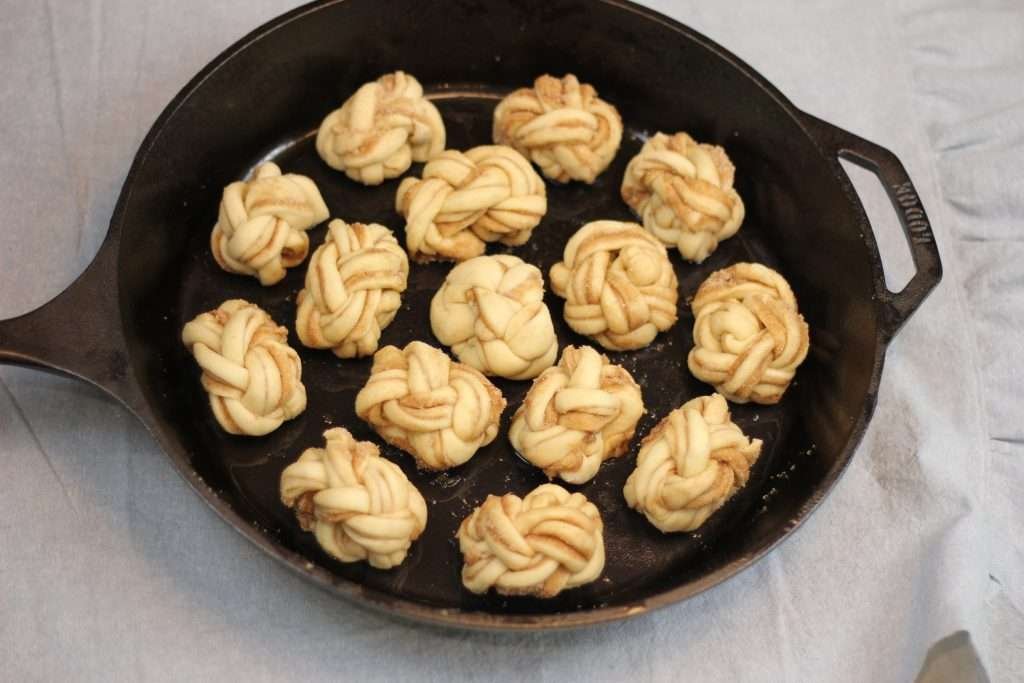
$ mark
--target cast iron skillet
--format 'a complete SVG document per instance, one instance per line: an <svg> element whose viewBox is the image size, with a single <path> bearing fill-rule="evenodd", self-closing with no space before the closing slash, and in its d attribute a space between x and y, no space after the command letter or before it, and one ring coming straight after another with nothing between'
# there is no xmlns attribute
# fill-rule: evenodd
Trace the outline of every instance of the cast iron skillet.
<svg viewBox="0 0 1024 683"><path fill-rule="evenodd" d="M664 16L620 0L509 0L446 2L318 2L290 12L248 35L209 64L170 103L143 142L123 188L105 240L94 262L69 289L37 311L0 323L0 360L68 373L110 392L142 420L195 491L238 531L284 564L337 595L398 615L448 625L502 629L533 629L590 624L624 618L692 596L749 566L797 527L823 499L847 465L873 411L887 342L941 279L941 264L928 222L905 170L893 153L801 112L749 67L713 42ZM514 251L548 272L570 234L590 219L631 217L617 192L626 163L650 132L683 130L725 146L738 168L738 187L748 210L744 228L699 267L672 256L680 279L681 317L676 327L642 352L612 355L641 382L649 412L639 427L637 442L663 415L689 398L712 391L685 370L692 320L684 303L709 272L743 259L776 266L790 281L811 328L812 352L782 404L774 407L735 406L734 417L745 431L767 443L748 486L696 533L663 536L625 506L620 493L636 452L609 463L581 490L600 507L605 521L608 562L602 580L547 601L472 596L459 585L460 556L452 538L460 520L490 492L529 492L544 476L514 455L504 433L529 382L498 382L509 401L501 436L460 469L440 474L418 473L406 455L384 446L385 456L400 464L429 501L429 526L402 567L389 572L335 562L324 554L277 499L278 474L305 447L322 444L321 432L331 424L347 425L358 438L378 440L354 415L352 398L369 373L370 360L346 361L299 346L309 398L307 411L264 439L226 436L214 423L193 362L178 340L183 323L227 298L244 297L266 308L280 324L294 325L294 298L304 279L304 264L273 289L220 270L209 255L208 240L222 188L265 158L316 179L334 216L403 228L392 207L397 180L374 189L355 185L317 158L311 136L326 113L337 106L360 84L399 67L416 75L433 95L447 126L450 148L489 143L491 114L497 98L544 72L577 74L618 107L628 128L616 160L593 187L549 185L549 212L529 243ZM850 159L879 175L906 231L917 273L901 293L887 291L872 230L837 157ZM417 338L433 342L428 319L428 302L450 265L414 266L402 310L382 341L400 345ZM561 301L548 294L561 344L585 343L562 323ZM311 234L314 247L324 239L322 226Z"/></svg>

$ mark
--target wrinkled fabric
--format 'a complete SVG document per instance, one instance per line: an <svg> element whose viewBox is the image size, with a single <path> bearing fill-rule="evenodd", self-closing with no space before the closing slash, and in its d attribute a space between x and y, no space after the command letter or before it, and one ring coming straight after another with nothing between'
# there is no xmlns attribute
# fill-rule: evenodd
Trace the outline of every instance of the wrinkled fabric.
<svg viewBox="0 0 1024 683"><path fill-rule="evenodd" d="M928 651L954 634L978 654L960 661L983 667L992 681L1020 680L1024 661L1024 425L1021 391L1024 322L1024 3L959 0L677 2L651 4L722 43L769 78L801 108L892 149L905 163L934 224L946 278L890 346L875 417L846 475L825 502L795 535L756 566L688 602L621 624L544 636L472 634L404 624L351 607L304 583L243 540L194 496L138 422L114 401L84 384L21 369L0 368L0 654L6 676L16 680L479 680L588 680L911 681L921 672ZM134 152L159 111L191 76L230 42L292 5L283 0L4 2L0 20L0 206L7 207L0 245L0 318L27 311L58 293L85 267L98 247ZM909 272L909 259L886 200L869 174L854 174L892 276Z"/></svg>

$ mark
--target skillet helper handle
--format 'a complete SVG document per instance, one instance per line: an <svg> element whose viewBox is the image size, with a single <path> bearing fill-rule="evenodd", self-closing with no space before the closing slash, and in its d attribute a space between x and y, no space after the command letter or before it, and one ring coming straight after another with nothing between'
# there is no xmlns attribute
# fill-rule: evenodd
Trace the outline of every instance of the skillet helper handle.
<svg viewBox="0 0 1024 683"><path fill-rule="evenodd" d="M96 258L74 282L56 297L40 307L18 317L0 321L0 363L18 365L67 375L85 380L123 398L129 391L129 369L118 301L116 275L116 250L105 243Z"/></svg>
<svg viewBox="0 0 1024 683"><path fill-rule="evenodd" d="M879 295L886 312L882 321L883 332L888 340L892 338L938 284L942 277L942 265L930 223L915 188L902 163L891 151L806 113L804 119L807 126L823 146L837 157L847 160L872 172L879 178L895 209L909 246L916 273L900 292L892 292L884 285Z"/></svg>

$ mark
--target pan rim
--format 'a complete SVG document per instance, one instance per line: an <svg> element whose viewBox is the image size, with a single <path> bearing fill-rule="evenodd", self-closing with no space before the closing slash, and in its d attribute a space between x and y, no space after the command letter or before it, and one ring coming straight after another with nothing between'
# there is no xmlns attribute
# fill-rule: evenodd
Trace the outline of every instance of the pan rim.
<svg viewBox="0 0 1024 683"><path fill-rule="evenodd" d="M117 397L140 418L184 480L220 518L271 557L305 579L352 604L391 617L399 617L418 622L469 630L513 632L574 629L629 619L690 598L720 584L753 565L789 537L811 516L846 471L874 413L887 344L880 323L876 331L875 353L862 409L852 425L849 439L836 458L836 463L788 524L778 529L775 536L759 547L698 578L630 605L608 606L579 611L544 614L516 614L466 611L429 605L374 589L341 577L290 550L245 520L226 500L213 491L197 473L171 434L165 432L144 392L136 391L132 401ZM169 121L205 81L249 46L298 19L348 0L314 0L263 23L219 53L177 92L153 123L139 147L124 182L100 251L113 248L117 253L115 263L120 264L120 241L123 219L135 187L137 175ZM655 22L706 49L735 68L767 93L810 139L831 168L861 224L877 291L881 275L881 259L866 214L850 181L836 159L831 158L805 122L805 114L764 77L738 57L700 33L656 11L627 0L594 0ZM136 389L142 389L131 362L127 370ZM881 320L881 306L876 296L876 319ZM123 327L126 312L121 308L121 323Z"/></svg>

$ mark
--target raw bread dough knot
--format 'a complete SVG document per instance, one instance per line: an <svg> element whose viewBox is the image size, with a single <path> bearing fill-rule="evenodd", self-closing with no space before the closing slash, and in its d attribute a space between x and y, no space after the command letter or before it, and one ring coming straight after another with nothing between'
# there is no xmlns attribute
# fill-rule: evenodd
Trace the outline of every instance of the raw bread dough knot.
<svg viewBox="0 0 1024 683"><path fill-rule="evenodd" d="M644 438L637 460L637 466L626 482L624 493L628 505L644 514L652 524L663 532L693 531L699 527L739 489L747 483L750 468L759 456L762 444L760 439L749 440L731 419L727 403L720 394L695 398L670 413Z"/></svg>
<svg viewBox="0 0 1024 683"><path fill-rule="evenodd" d="M427 508L424 499L398 466L380 456L378 447L370 442L358 441L344 428L334 428L324 432L326 447L306 449L297 461L285 468L280 479L281 502L294 510L303 529L314 532L317 541L326 552L343 562L368 561L371 566L381 569L389 569L398 565L405 559L412 542L420 536L426 526Z"/></svg>
<svg viewBox="0 0 1024 683"><path fill-rule="evenodd" d="M640 153L633 158L627 167L621 188L622 197L643 221L644 227L666 244L676 246L683 257L699 264L718 247L719 242L733 236L739 228L744 217L744 204L733 187L735 169L722 147L697 143L686 132L669 136L659 132L645 143Z"/></svg>
<svg viewBox="0 0 1024 683"><path fill-rule="evenodd" d="M531 379L556 362L558 344L549 310L543 301L544 286L541 270L513 255L475 257L454 267L432 299L430 316L433 333L444 344L451 347L458 359L488 375L495 375L511 379Z"/></svg>
<svg viewBox="0 0 1024 683"><path fill-rule="evenodd" d="M406 171L413 161L423 162L441 152L445 145L445 129L439 112L431 102L424 98L421 84L411 75L398 71L383 76L362 86L338 109L330 113L321 124L316 141L316 148L322 159L334 169L345 172L351 179L366 185L377 185Z"/></svg>
<svg viewBox="0 0 1024 683"><path fill-rule="evenodd" d="M564 318L571 328L578 333L592 337L607 349L618 351L642 348L651 343L657 334L670 328L677 320L677 279L663 244L636 223L602 220L586 224L570 238L564 250L563 261L555 264L550 271L552 290L565 299Z"/></svg>
<svg viewBox="0 0 1024 683"><path fill-rule="evenodd" d="M462 579L466 588L475 593L483 593L492 588L506 595L531 595L543 598L553 597L561 591L593 581L601 574L605 563L602 520L596 507L580 493L571 493L554 484L543 484L523 498L510 493L500 497L491 495L462 522L457 535L464 560Z"/></svg>
<svg viewBox="0 0 1024 683"><path fill-rule="evenodd" d="M276 325L269 315L257 306L239 298L222 303L218 308L200 315L185 325L181 338L202 369L201 383L209 395L210 405L219 424L231 434L259 436L272 432L285 421L299 415L306 408L306 392L301 380L301 362L295 351L287 345L287 329Z"/></svg>
<svg viewBox="0 0 1024 683"><path fill-rule="evenodd" d="M640 388L624 368L610 363L608 358L589 347L568 346L564 349L558 365L545 371L534 382L512 420L509 435L510 443L525 459L541 469L551 478L558 476L568 483L582 484L594 477L603 460L625 453L644 409Z"/></svg>
<svg viewBox="0 0 1024 683"><path fill-rule="evenodd" d="M754 402L764 404L777 404L793 378L796 370L806 357L809 346L808 326L797 309L797 303L789 285L781 275L761 264L739 263L714 273L700 286L691 305L695 318L693 335L694 345L688 356L688 365L694 376L712 385L729 400L739 403Z"/></svg>
<svg viewBox="0 0 1024 683"><path fill-rule="evenodd" d="M482 374L470 366L454 362L443 352L422 342L413 341L403 349L387 345L376 352L370 377L356 397L355 409L358 416L369 423L386 441L411 454L422 469L441 470L463 464L482 446L489 444L497 435L500 416L506 404L499 390Z"/></svg>
<svg viewBox="0 0 1024 683"><path fill-rule="evenodd" d="M560 79L547 74L537 78L533 88L522 88L505 97L494 110L493 137L496 143L511 146L538 165L546 177L561 183L577 180L590 184L610 164L620 146L623 130L621 119L615 107L597 97L597 91L589 84L581 84L574 75L569 74Z"/></svg>
<svg viewBox="0 0 1024 683"><path fill-rule="evenodd" d="M394 318L401 304L401 294L406 288L409 268L407 256L389 229L379 224L350 224L337 219L330 222L327 239L312 255L306 277L305 288L299 293L296 329L301 343L312 348L331 348L337 356L344 358L370 355L377 350L381 332Z"/></svg>
<svg viewBox="0 0 1024 683"><path fill-rule="evenodd" d="M286 269L301 263L308 253L309 245L307 230L327 219L329 212L319 191L311 179L297 174L282 174L280 168L271 161L260 165L249 180L233 182L224 189L219 209L219 216L211 235L211 250L216 261L225 271L256 276L264 286L274 285L285 277Z"/></svg>
<svg viewBox="0 0 1024 683"><path fill-rule="evenodd" d="M483 253L487 242L499 241L509 245L521 245L527 241L547 210L546 190L543 181L523 156L510 147L490 145L477 147L464 152L446 150L435 157L424 166L422 179L405 178L400 185L396 197L396 210L406 218L406 244L412 259L423 261L438 259L465 260Z"/></svg>

